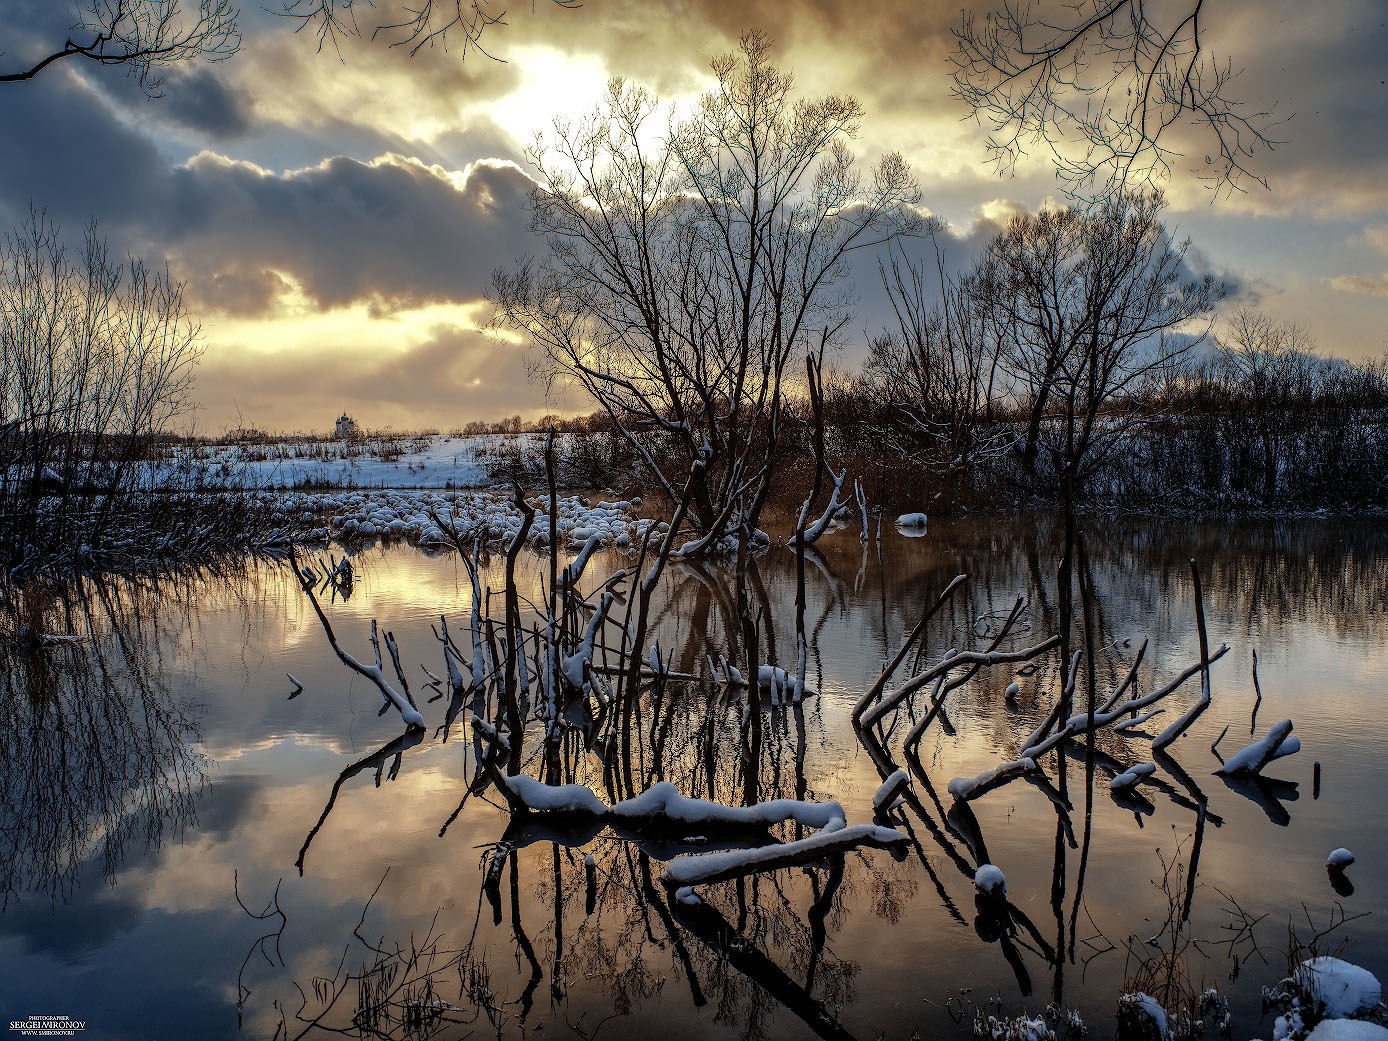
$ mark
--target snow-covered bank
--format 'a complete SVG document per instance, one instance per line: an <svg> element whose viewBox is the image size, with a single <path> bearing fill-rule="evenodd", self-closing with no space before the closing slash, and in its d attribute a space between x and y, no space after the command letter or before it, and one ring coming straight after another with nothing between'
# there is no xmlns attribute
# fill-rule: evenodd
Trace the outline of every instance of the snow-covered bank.
<svg viewBox="0 0 1388 1041"><path fill-rule="evenodd" d="M499 481L498 470L505 460L544 451L542 434L434 435L379 437L355 440L312 439L208 444L179 449L173 458L180 464L192 463L203 471L207 485L229 489L365 488L444 488L463 489L489 487ZM562 434L558 442L562 453L564 441Z"/></svg>
<svg viewBox="0 0 1388 1041"><path fill-rule="evenodd" d="M509 540L520 529L522 517L508 495L498 491L459 491L430 489L316 492L302 491L254 492L272 504L273 509L300 529L306 542L333 540L348 544L377 539L398 539L427 548L444 548L458 542ZM557 501L556 526L561 543L578 549L596 537L598 545L624 548L637 542L652 521L635 517L639 501L596 502L575 496L561 496ZM549 540L548 499L532 496L529 501L538 514L529 535L529 543L540 546Z"/></svg>

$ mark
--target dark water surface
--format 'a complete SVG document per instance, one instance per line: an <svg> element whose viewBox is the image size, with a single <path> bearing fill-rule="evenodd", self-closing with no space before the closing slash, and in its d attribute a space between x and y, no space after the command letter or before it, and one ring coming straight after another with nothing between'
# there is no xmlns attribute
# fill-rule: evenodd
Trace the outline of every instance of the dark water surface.
<svg viewBox="0 0 1388 1041"><path fill-rule="evenodd" d="M1165 770L1127 807L1111 798L1105 767L1150 759L1146 741L1102 737L1088 783L1084 751L1045 760L1052 793L1020 780L973 802L974 822L950 812L946 784L1009 759L1055 698L1055 662L1028 676L995 666L950 696L949 725L928 730L905 822L914 844L901 863L882 850L705 888L702 909L673 902L659 882L663 859L692 847L601 834L522 834L484 892L485 856L507 829L507 815L483 798L462 799L476 763L463 715L442 735L447 699L432 702L423 669L444 673L431 622L465 628L471 594L460 562L399 547L360 552L354 596L328 610L345 646L367 656L370 619L393 631L430 730L402 747L398 715L378 715L379 694L340 665L286 566L258 561L232 573L150 585L111 583L32 595L26 609L50 632L97 632L79 645L1 651L0 1004L8 1020L60 1014L87 1022L82 1038L295 1038L314 1020L356 1036L432 1036L401 1009L453 1006L436 1036L726 1038L966 1036L975 1008L1038 1011L1050 1001L1080 1010L1095 1038L1112 1035L1116 995L1137 976L1151 987L1165 956L1180 986L1217 986L1232 1004L1235 1037L1271 1036L1259 989L1283 976L1289 922L1305 937L1337 915L1355 916L1322 944L1388 977L1388 792L1382 760L1388 729L1388 542L1378 522L1207 523L1107 520L1086 523L1096 683L1102 697L1149 640L1140 686L1146 690L1198 660L1189 558L1200 562L1211 642L1231 649L1213 668L1213 706L1173 749L1185 779ZM1023 644L1053 632L1058 530L1048 521L966 517L864 548L854 531L831 534L808 566L812 698L799 711L767 710L761 795L841 800L850 823L869 820L881 774L849 725L850 707L953 575L969 574L967 593L928 632L925 657L984 644L1018 595L1029 596ZM738 801L737 716L692 684L668 689L644 728L637 778L672 780L688 794ZM735 608L726 574L678 567L664 581L659 641L680 668L698 673ZM1215 776L1214 739L1226 756L1249 740L1254 648L1263 696L1256 731L1290 716L1304 748L1267 771L1289 783L1231 788ZM759 562L752 597L777 624L775 653L793 661L794 556L778 548ZM983 853L1006 872L1011 911L1001 917L977 906L969 874ZM1323 860L1341 844L1356 853L1350 896L1332 889ZM601 769L575 732L565 749L574 778L598 785ZM1170 906L1191 902L1175 951L1160 939ZM1192 683L1150 727L1163 727L1197 695ZM615 554L590 564L590 583L628 561ZM1324 765L1319 799L1312 794L1312 761ZM541 561L532 558L522 582L535 589ZM389 1016L361 1015L385 996ZM905 717L886 744L898 751ZM499 560L485 578L500 587Z"/></svg>

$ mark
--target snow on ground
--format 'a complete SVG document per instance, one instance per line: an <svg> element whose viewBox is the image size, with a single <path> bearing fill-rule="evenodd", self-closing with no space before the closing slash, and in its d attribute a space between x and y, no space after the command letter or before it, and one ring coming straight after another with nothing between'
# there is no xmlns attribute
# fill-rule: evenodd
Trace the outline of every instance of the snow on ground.
<svg viewBox="0 0 1388 1041"><path fill-rule="evenodd" d="M1320 956L1309 960L1298 966L1295 975L1296 983L1317 1006L1324 1005L1324 1016L1328 1019L1344 1019L1372 1010L1382 998L1381 987L1376 977L1366 969L1334 957Z"/></svg>
<svg viewBox="0 0 1388 1041"><path fill-rule="evenodd" d="M427 548L448 546L454 539L465 545L479 537L488 542L508 541L519 529L523 518L496 473L523 458L529 468L542 465L545 434L371 436L356 440L311 439L198 446L155 465L155 478L191 470L203 488L248 493L271 507L288 527L296 527L309 542L334 540L346 544L396 538ZM595 503L569 494L558 499L557 528L562 544L577 551L593 540L589 552L607 546L626 548L637 544L650 522L635 518L641 500ZM549 540L548 501L544 495L529 496L537 514L528 542L543 546ZM568 434L556 437L556 455L563 461Z"/></svg>
<svg viewBox="0 0 1388 1041"><path fill-rule="evenodd" d="M1363 1021L1327 1019L1318 1024L1307 1037L1306 1041L1388 1041L1388 1029L1375 1023Z"/></svg>
<svg viewBox="0 0 1388 1041"><path fill-rule="evenodd" d="M332 540L348 544L385 539L400 539L426 548L448 546L454 534L464 546L478 537L488 542L507 541L519 531L523 516L502 492L425 489L347 490L337 492L263 491L257 494L271 498L275 510L287 521L301 526L309 542ZM651 521L634 517L637 501L596 502L570 495L557 499L556 524L561 544L577 550L593 536L602 544L625 548L638 542ZM529 535L530 544L543 545L549 541L548 500L543 497L529 498L537 513Z"/></svg>
<svg viewBox="0 0 1388 1041"><path fill-rule="evenodd" d="M543 435L504 435L389 437L354 440L315 440L213 445L197 450L196 461L204 467L209 485L237 488L298 488L307 487L376 488L476 488L494 485L493 466L504 454L543 451Z"/></svg>

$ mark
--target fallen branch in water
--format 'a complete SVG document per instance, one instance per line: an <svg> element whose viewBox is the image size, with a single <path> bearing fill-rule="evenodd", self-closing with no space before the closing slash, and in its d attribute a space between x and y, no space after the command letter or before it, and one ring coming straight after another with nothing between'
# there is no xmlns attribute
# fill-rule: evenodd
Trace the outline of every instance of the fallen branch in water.
<svg viewBox="0 0 1388 1041"><path fill-rule="evenodd" d="M300 567L292 545L289 550L289 558L296 577L309 600L324 629L330 645L340 660L352 670L370 680L378 689L386 700L399 711L405 723L410 727L424 728L424 718L406 696L399 693L389 684L385 677L376 621L371 622L371 642L374 653L374 664L370 666L365 665L341 647L330 623L318 602L313 589L314 583ZM398 661L396 650L391 646L392 657ZM387 634L388 645L394 645L393 639Z"/></svg>
<svg viewBox="0 0 1388 1041"><path fill-rule="evenodd" d="M1222 776L1238 776L1261 775L1262 770L1274 760L1300 751L1300 740L1291 734L1294 725L1289 718L1274 725L1265 737L1248 745L1230 757L1215 773Z"/></svg>
<svg viewBox="0 0 1388 1041"><path fill-rule="evenodd" d="M730 880L750 874L797 866L863 846L903 850L909 843L908 838L897 830L872 824L860 824L823 830L804 839L747 850L725 851L679 856L667 864L661 880L669 887L688 887Z"/></svg>
<svg viewBox="0 0 1388 1041"><path fill-rule="evenodd" d="M909 839L893 829L871 824L847 826L843 807L836 801L814 802L786 799L769 800L741 807L686 797L670 782L659 782L643 793L607 806L592 790L581 784L548 785L526 775L506 776L498 765L509 753L505 737L486 721L473 717L472 728L485 745L481 762L516 817L532 816L612 825L625 831L687 834L694 830L724 834L765 834L774 826L788 822L817 830L817 834L785 843L772 842L756 848L681 855L668 863L663 879L670 887L689 887L802 864L862 846L896 849L905 848Z"/></svg>

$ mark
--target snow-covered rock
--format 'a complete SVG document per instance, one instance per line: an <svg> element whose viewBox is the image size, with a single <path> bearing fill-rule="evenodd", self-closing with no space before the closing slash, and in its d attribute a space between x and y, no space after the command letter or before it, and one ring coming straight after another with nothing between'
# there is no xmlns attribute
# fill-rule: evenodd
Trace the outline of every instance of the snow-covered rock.
<svg viewBox="0 0 1388 1041"><path fill-rule="evenodd" d="M1388 1041L1388 1029L1373 1022L1337 1019L1326 1019L1317 1025L1307 1036L1306 1041Z"/></svg>

